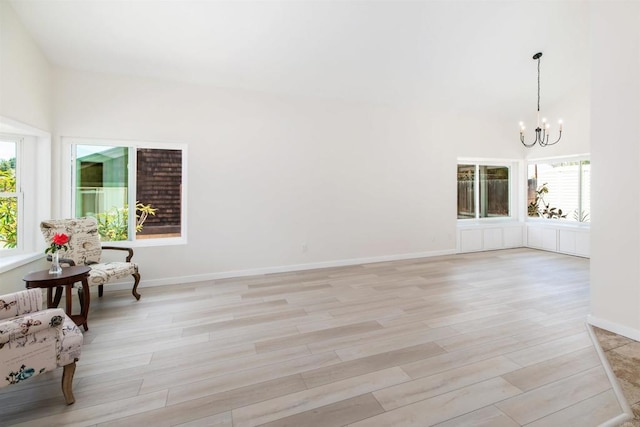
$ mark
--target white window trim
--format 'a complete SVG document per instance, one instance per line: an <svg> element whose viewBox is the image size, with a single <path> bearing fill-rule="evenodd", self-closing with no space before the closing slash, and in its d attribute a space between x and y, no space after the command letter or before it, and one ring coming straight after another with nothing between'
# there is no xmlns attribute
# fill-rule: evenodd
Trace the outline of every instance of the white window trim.
<svg viewBox="0 0 640 427"><path fill-rule="evenodd" d="M0 116L0 133L23 137L21 158L23 163L28 160L28 166L21 165L20 185L23 193L23 208L19 242L17 250L0 257L0 274L44 257L44 251L45 243L39 231L39 221L50 217L51 213L51 137L50 133L4 116Z"/></svg>
<svg viewBox="0 0 640 427"><path fill-rule="evenodd" d="M457 222L459 226L476 224L501 223L520 221L526 213L520 206L524 202L525 198L522 193L518 190L525 177L523 160L518 159L461 157L457 159L456 167L462 164L470 164L478 166L496 166L509 168L510 185L509 192L509 202L510 215L507 217L477 218L458 218ZM477 208L479 200L474 200ZM477 197L477 190L473 196Z"/></svg>
<svg viewBox="0 0 640 427"><path fill-rule="evenodd" d="M70 166L63 169L62 180L69 184L64 186L62 198L62 215L70 218L75 216L73 209L74 197L72 189L74 185L74 178L73 173L74 167L73 145L93 145L116 146L135 148L166 149L179 149L182 153L182 174L181 227L180 237L118 241L102 242L106 245L120 247L143 247L177 245L187 245L187 202L188 198L187 171L187 144L171 142L155 142L136 140L122 140L80 137L63 137L61 138L62 154L62 163ZM135 205L135 195L129 191L129 206ZM135 160L135 154L129 157L129 165L130 171Z"/></svg>

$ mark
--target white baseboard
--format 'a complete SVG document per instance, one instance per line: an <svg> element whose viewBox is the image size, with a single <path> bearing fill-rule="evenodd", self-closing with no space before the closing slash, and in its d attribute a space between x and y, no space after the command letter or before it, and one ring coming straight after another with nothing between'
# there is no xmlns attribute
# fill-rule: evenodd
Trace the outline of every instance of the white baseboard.
<svg viewBox="0 0 640 427"><path fill-rule="evenodd" d="M587 320L589 324L615 333L640 342L640 330L639 330L610 321L596 317L592 315L588 315Z"/></svg>
<svg viewBox="0 0 640 427"><path fill-rule="evenodd" d="M373 257L328 261L313 263L268 267L212 273L201 274L197 275L177 276L159 279L145 279L144 275L144 271L141 271L141 281L138 289L154 286L162 286L206 281L238 277L242 277L307 270L365 264L409 259L424 258L447 255L451 255L456 253L455 249L447 250L402 254L388 255ZM120 290L131 289L133 282L128 281L120 283L110 284L108 289L113 290Z"/></svg>

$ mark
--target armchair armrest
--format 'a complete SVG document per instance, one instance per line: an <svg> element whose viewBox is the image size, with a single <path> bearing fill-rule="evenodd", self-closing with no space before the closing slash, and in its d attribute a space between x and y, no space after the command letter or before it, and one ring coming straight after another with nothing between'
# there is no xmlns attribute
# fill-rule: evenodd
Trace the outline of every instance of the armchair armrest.
<svg viewBox="0 0 640 427"><path fill-rule="evenodd" d="M59 261L60 264L65 264L69 266L74 266L76 265L74 261L74 260L66 258L60 258ZM47 256L47 261L51 262L52 260L52 255L50 254L48 255Z"/></svg>
<svg viewBox="0 0 640 427"><path fill-rule="evenodd" d="M102 246L103 251L104 250L115 250L124 251L128 252L128 255L126 259L126 262L131 262L131 260L134 254L134 252L132 248L122 247L106 246Z"/></svg>
<svg viewBox="0 0 640 427"><path fill-rule="evenodd" d="M26 336L33 333L51 328L56 328L61 330L65 317L64 311L60 308L53 308L18 316L0 321L0 347L14 338Z"/></svg>

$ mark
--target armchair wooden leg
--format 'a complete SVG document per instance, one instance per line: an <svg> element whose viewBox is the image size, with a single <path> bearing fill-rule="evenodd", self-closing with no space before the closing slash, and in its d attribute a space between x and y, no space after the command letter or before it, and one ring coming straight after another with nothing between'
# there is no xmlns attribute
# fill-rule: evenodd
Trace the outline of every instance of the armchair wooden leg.
<svg viewBox="0 0 640 427"><path fill-rule="evenodd" d="M75 361L72 363L64 366L63 370L62 383L62 389L67 405L73 404L75 401L72 390L72 385L74 373L75 373L76 365Z"/></svg>
<svg viewBox="0 0 640 427"><path fill-rule="evenodd" d="M102 297L103 296L103 292L104 288L102 284L98 286L98 293L99 297Z"/></svg>
<svg viewBox="0 0 640 427"><path fill-rule="evenodd" d="M133 296L137 299L135 300L139 300L141 296L140 295L137 291L137 288L139 284L140 280L140 275L139 273L135 273L131 275L135 278L135 280L134 285L132 291Z"/></svg>

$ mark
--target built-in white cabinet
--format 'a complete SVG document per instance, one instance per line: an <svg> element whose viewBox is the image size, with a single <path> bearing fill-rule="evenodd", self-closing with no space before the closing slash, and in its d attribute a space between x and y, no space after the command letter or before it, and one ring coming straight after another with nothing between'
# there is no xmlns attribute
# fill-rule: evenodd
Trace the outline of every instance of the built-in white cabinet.
<svg viewBox="0 0 640 427"><path fill-rule="evenodd" d="M568 225L560 223L556 223L551 220L548 222L527 222L527 237L526 246L533 248L585 257L590 257L590 232L589 227Z"/></svg>
<svg viewBox="0 0 640 427"><path fill-rule="evenodd" d="M511 248L518 247L522 247L524 242L523 236L524 224L516 222L514 223L458 225L458 232L457 252L471 252Z"/></svg>
<svg viewBox="0 0 640 427"><path fill-rule="evenodd" d="M483 245L483 229L463 229L458 231L458 252L471 252L480 251L484 250Z"/></svg>
<svg viewBox="0 0 640 427"><path fill-rule="evenodd" d="M522 223L518 222L511 223L459 224L457 231L457 252L461 253L521 247L525 247L585 257L590 257L590 231L588 227L551 221L539 221Z"/></svg>

